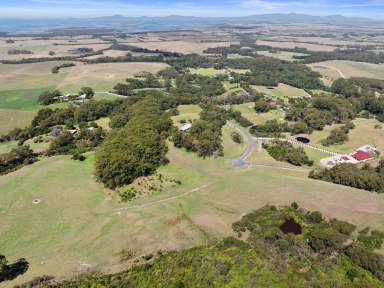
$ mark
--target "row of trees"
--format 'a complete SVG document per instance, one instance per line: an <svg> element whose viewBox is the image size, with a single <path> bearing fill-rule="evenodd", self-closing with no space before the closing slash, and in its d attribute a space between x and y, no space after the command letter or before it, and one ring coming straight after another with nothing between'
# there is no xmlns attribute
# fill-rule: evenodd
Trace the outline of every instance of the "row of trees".
<svg viewBox="0 0 384 288"><path fill-rule="evenodd" d="M0 154L0 175L3 175L9 173L18 169L26 165L32 164L38 160L37 156L39 156L31 150L29 146L18 146L10 151L10 152L2 154Z"/></svg>
<svg viewBox="0 0 384 288"><path fill-rule="evenodd" d="M76 65L75 63L62 63L64 64L57 65L52 68L51 72L54 74L55 74L59 73L60 69L65 68L72 67Z"/></svg>
<svg viewBox="0 0 384 288"><path fill-rule="evenodd" d="M337 165L329 169L328 168L313 170L310 172L309 177L311 178L325 181L343 185L380 193L384 193L384 161L382 160L377 167L373 167L368 164L365 165L361 168L353 164L346 163Z"/></svg>

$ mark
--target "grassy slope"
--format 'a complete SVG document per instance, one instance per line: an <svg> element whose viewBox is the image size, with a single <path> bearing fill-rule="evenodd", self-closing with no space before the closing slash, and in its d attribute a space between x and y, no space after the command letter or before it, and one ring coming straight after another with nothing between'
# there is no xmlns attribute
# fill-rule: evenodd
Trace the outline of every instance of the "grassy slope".
<svg viewBox="0 0 384 288"><path fill-rule="evenodd" d="M51 87L40 88L32 89L16 90L0 91L0 108L7 109L24 110L31 111L39 109L40 105L38 103L38 98L41 93L54 89L52 85Z"/></svg>
<svg viewBox="0 0 384 288"><path fill-rule="evenodd" d="M339 60L334 60L332 61L328 61L317 63L307 65L313 69L313 70L318 72L326 78L323 78L325 84L329 85L333 84L331 83L341 77L340 73L337 72L334 68L339 69L343 73L346 78L355 77L363 77L380 79L384 79L384 64L374 64L362 62L347 61ZM316 69L316 65L320 65L318 64L329 66L321 69L317 68Z"/></svg>
<svg viewBox="0 0 384 288"><path fill-rule="evenodd" d="M368 119L358 118L352 122L356 125L355 129L351 130L349 134L349 141L344 144L340 145L334 145L326 148L343 153L350 153L355 149L367 144L376 145L380 150L384 149L384 129L375 129L375 125L381 125L381 123L374 119ZM334 125L332 126L328 126L322 131L316 131L312 133L309 137L314 144L321 146L321 140L326 138L330 133L331 130L341 125Z"/></svg>
<svg viewBox="0 0 384 288"><path fill-rule="evenodd" d="M306 173L268 168L241 170L233 170L227 167L228 159L200 159L193 154L172 147L169 154L170 164L159 169L163 175L182 181L182 185L135 202L122 205L108 195L108 191L94 181L92 174L92 155L84 163L71 160L65 156L50 158L6 176L0 177L0 232L2 236L0 245L10 259L25 257L30 261L31 267L28 273L17 279L18 283L34 276L44 274L67 276L85 271L86 266L80 264L89 264L91 268L109 267L107 272L123 268L118 263L121 249L130 249L138 255L162 249L179 249L207 243L213 239L231 235L231 223L237 220L242 215L267 203L286 204L296 201L305 208L319 210L327 216L348 220L361 226L369 225L379 228L384 228L384 198L380 195L323 182L306 179ZM225 128L224 133L225 151L229 158L238 155L243 149L229 139L229 128ZM145 207L132 207L120 213L114 212L112 208L146 204ZM197 192L183 194L203 185L208 185ZM182 194L180 197L159 203L157 201ZM32 200L37 198L42 200L41 205L33 205Z"/></svg>

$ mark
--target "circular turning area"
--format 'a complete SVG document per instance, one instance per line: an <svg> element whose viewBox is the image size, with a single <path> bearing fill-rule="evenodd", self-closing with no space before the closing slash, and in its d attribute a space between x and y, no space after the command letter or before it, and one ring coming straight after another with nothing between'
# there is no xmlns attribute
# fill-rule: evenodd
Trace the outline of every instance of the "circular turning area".
<svg viewBox="0 0 384 288"><path fill-rule="evenodd" d="M310 139L307 138L302 136L298 136L300 137L296 137L295 139L300 142L306 144L310 143Z"/></svg>
<svg viewBox="0 0 384 288"><path fill-rule="evenodd" d="M39 199L35 199L31 202L35 205L36 205L41 203L41 200Z"/></svg>
<svg viewBox="0 0 384 288"><path fill-rule="evenodd" d="M300 235L302 232L302 227L293 219L288 219L279 227L281 231L285 234L287 234L291 233L295 235Z"/></svg>

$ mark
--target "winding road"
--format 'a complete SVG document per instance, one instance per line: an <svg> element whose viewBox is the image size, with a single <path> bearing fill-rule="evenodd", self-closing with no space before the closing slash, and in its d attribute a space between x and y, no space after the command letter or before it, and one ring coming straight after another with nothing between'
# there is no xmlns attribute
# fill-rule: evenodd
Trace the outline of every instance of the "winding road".
<svg viewBox="0 0 384 288"><path fill-rule="evenodd" d="M347 78L341 70L333 66L327 65L323 65L323 67L333 70L337 72L339 73L337 74L339 74L341 78L345 79Z"/></svg>
<svg viewBox="0 0 384 288"><path fill-rule="evenodd" d="M247 147L246 148L243 152L238 158L230 160L230 165L233 167L245 167L247 163L246 161L248 157L252 154L256 141L252 135L247 131L247 129L240 126L234 123L230 122L227 123L228 126L241 132L247 143Z"/></svg>
<svg viewBox="0 0 384 288"><path fill-rule="evenodd" d="M342 155L336 152L317 147L309 144L305 144L293 139L287 138L268 138L262 137L258 138L254 137L249 133L247 129L242 127L235 123L231 122L227 122L227 125L233 129L235 129L242 133L243 137L247 143L247 147L239 157L234 159L230 160L230 166L234 168L258 168L256 167L265 168L277 168L289 170L302 171L307 171L307 169L303 169L297 168L289 164L282 163L266 164L260 164L252 162L247 162L247 158L251 155L256 145L261 141L263 142L277 140L286 141L292 144L319 151L320 152L334 156Z"/></svg>

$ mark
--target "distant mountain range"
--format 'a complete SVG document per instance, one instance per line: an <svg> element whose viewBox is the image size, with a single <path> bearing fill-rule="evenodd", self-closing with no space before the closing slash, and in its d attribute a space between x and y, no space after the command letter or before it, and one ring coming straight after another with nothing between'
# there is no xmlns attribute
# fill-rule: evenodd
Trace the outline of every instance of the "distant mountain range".
<svg viewBox="0 0 384 288"><path fill-rule="evenodd" d="M113 29L118 31L127 32L164 31L172 30L189 29L200 27L227 25L245 25L267 23L323 23L345 25L358 25L383 24L383 22L366 18L346 17L341 15L319 16L315 16L291 13L292 14L270 14L254 15L243 17L200 17L172 15L165 17L126 17L119 15L109 16L94 18L76 18L54 19L0 19L0 32L17 33L40 33L55 29L60 29L74 27L101 28Z"/></svg>

